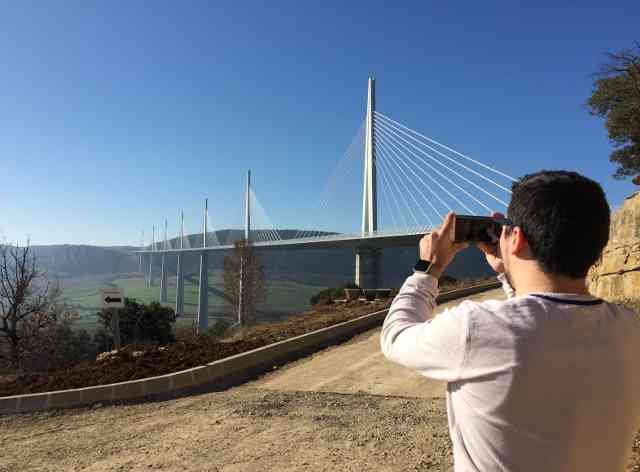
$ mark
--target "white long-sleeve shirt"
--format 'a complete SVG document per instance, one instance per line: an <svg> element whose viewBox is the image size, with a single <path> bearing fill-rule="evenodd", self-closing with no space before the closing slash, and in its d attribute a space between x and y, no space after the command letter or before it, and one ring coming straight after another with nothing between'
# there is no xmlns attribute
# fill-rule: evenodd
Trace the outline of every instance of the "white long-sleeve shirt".
<svg viewBox="0 0 640 472"><path fill-rule="evenodd" d="M632 311L589 296L571 294L543 293L514 296L512 289L508 300L466 301L435 316L433 312L438 291L436 278L428 275L414 274L408 278L393 302L384 323L381 336L382 351L390 359L431 378L447 381L447 408L456 471L607 472L625 470L635 434L640 426L640 316ZM511 289L504 278L505 290Z"/></svg>

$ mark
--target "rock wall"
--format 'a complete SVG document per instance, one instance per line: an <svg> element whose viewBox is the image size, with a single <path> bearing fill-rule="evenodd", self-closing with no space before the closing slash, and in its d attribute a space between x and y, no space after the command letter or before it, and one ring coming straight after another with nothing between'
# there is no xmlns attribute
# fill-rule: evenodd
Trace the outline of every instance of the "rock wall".
<svg viewBox="0 0 640 472"><path fill-rule="evenodd" d="M636 192L625 199L623 206L612 215L609 243L605 248L601 257L591 269L588 276L589 288L592 294L610 301L619 301L640 300L640 192Z"/></svg>

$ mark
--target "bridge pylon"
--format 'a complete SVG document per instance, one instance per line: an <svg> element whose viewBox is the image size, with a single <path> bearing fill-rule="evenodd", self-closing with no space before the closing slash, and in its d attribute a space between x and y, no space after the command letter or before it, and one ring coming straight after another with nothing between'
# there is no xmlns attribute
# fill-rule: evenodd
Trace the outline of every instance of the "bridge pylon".
<svg viewBox="0 0 640 472"><path fill-rule="evenodd" d="M208 254L204 249L200 256L199 290L198 319L198 333L204 333L208 328ZM203 248L206 248L207 244L207 225L208 201L206 198L205 203L204 215L203 234Z"/></svg>
<svg viewBox="0 0 640 472"><path fill-rule="evenodd" d="M184 267L184 252L179 252L177 256L176 288L176 299L175 310L176 316L184 315L184 273L183 275ZM179 249L184 249L184 212L181 211L180 218L180 240Z"/></svg>
<svg viewBox="0 0 640 472"><path fill-rule="evenodd" d="M368 97L365 128L364 165L363 194L362 227L362 234L377 232L377 191L376 158L374 136L375 90L375 79L370 77L368 81Z"/></svg>
<svg viewBox="0 0 640 472"><path fill-rule="evenodd" d="M167 291L168 273L167 257L166 253L162 253L161 263L160 296L160 303L167 303ZM165 219L164 238L163 250L168 249L167 228L167 220Z"/></svg>
<svg viewBox="0 0 640 472"><path fill-rule="evenodd" d="M238 325L242 326L245 320L245 302L244 298L245 280L245 258L241 254L240 258L239 279L238 306L237 319ZM250 243L251 220L250 205L251 183L251 171L248 170L247 175L245 199L245 244L249 245Z"/></svg>
<svg viewBox="0 0 640 472"><path fill-rule="evenodd" d="M375 108L375 79L369 76L368 83L368 95L365 128L364 159L363 188L362 217L362 235L370 234L377 231L377 182L375 142L374 128L375 124L374 118ZM380 283L381 263L381 255L379 250L371 247L359 247L356 252L355 271L355 284L362 288L378 288Z"/></svg>
<svg viewBox="0 0 640 472"><path fill-rule="evenodd" d="M149 288L153 287L154 282L153 277L153 251L155 251L155 224L152 229L152 234L151 251L149 254L149 263L148 270L147 285Z"/></svg>

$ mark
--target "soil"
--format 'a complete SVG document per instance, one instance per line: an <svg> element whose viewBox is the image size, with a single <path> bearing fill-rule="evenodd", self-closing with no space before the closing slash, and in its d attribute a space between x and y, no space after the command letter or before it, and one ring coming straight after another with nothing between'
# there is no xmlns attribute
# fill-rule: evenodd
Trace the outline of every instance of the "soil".
<svg viewBox="0 0 640 472"><path fill-rule="evenodd" d="M140 345L129 345L101 361L85 362L71 368L46 374L25 375L0 381L0 396L5 396L77 388L127 381L171 373L205 364L220 359L361 316L388 307L391 300L371 302L357 301L316 306L311 310L300 315L295 315L282 322L255 326L236 333L229 339L217 339L208 335L175 342L166 346Z"/></svg>
<svg viewBox="0 0 640 472"><path fill-rule="evenodd" d="M399 369L387 370L387 360L378 357L379 328L355 337L345 344L329 348L272 372L253 382L228 390L172 400L132 405L112 405L0 417L0 472L65 471L138 471L142 470L252 472L283 471L452 471L452 452L448 433L443 384ZM626 471L640 472L640 434ZM493 295L489 292L474 297Z"/></svg>
<svg viewBox="0 0 640 472"><path fill-rule="evenodd" d="M246 386L225 391L159 403L122 406L112 406L0 418L0 472L61 471L129 471L154 470L177 471L366 471L452 471L451 449L447 429L446 409L442 399L417 399L359 394L346 395L333 393L264 391Z"/></svg>
<svg viewBox="0 0 640 472"><path fill-rule="evenodd" d="M165 471L222 471L226 472L307 471L422 471L435 472L452 471L452 457L444 399L419 399L361 394L348 395L323 392L293 392L263 391L247 385L226 391L164 402L122 406L107 406L0 418L0 472L43 472L74 471L103 472L160 470ZM640 471L640 458L637 449L627 471ZM640 450L638 437L635 447Z"/></svg>

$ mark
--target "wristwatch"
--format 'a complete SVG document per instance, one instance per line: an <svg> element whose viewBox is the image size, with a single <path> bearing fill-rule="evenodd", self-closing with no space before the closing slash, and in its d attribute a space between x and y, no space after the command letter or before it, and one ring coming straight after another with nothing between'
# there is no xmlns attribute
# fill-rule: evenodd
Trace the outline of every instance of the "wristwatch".
<svg viewBox="0 0 640 472"><path fill-rule="evenodd" d="M433 265L430 261L421 259L419 259L416 263L414 267L414 271L426 274L430 274Z"/></svg>

